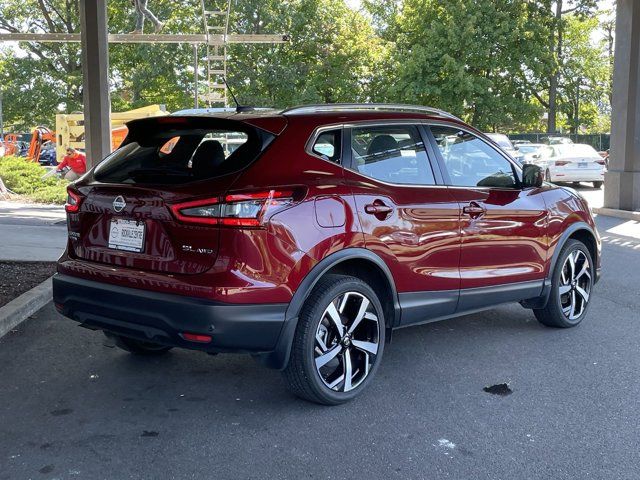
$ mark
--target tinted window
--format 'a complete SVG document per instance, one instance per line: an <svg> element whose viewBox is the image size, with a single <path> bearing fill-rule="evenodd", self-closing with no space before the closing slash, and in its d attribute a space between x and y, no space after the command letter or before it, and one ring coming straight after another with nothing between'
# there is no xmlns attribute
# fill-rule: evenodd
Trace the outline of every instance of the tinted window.
<svg viewBox="0 0 640 480"><path fill-rule="evenodd" d="M337 163L340 161L341 145L341 130L339 129L323 132L317 137L312 147L312 152L324 159Z"/></svg>
<svg viewBox="0 0 640 480"><path fill-rule="evenodd" d="M400 125L402 126L377 126L357 128L352 129L352 146L353 165L356 170L372 178L387 182L399 184L426 185L435 185L434 177L419 132L416 126Z"/></svg>
<svg viewBox="0 0 640 480"><path fill-rule="evenodd" d="M444 160L452 185L459 186L504 187L509 188L517 185L512 165L492 147L477 137L471 134L452 127L432 126L431 130Z"/></svg>
<svg viewBox="0 0 640 480"><path fill-rule="evenodd" d="M179 123L180 128L151 121L147 124L134 124L126 144L115 151L96 167L94 174L97 180L107 183L160 184L186 183L224 175L244 168L258 156L264 147L267 134L247 127L247 131L231 128L187 128L188 121Z"/></svg>

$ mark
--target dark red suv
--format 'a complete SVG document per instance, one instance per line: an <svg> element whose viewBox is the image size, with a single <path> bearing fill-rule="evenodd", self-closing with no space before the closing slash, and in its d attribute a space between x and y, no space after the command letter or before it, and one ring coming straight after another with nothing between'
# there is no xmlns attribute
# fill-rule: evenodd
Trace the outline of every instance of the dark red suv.
<svg viewBox="0 0 640 480"><path fill-rule="evenodd" d="M271 368L281 369L293 393L323 404L338 404L357 396L373 378L393 329L458 316L508 302L519 302L547 326L572 327L584 319L600 267L600 240L586 201L572 190L543 182L538 166L520 166L481 133L446 112L424 107L395 105L319 105L276 111L190 113L133 121L124 144L69 188L67 205L69 240L54 280L54 301L59 312L91 329L103 330L119 347L137 354L161 354L176 346L210 352L246 352Z"/></svg>

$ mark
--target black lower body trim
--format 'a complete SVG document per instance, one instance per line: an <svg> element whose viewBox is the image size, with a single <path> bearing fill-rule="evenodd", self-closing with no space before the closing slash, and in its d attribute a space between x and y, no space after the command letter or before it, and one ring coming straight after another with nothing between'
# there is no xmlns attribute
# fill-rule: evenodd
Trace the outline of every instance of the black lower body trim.
<svg viewBox="0 0 640 480"><path fill-rule="evenodd" d="M431 322L459 316L493 307L504 303L517 302L532 299L546 298L548 294L545 290L545 280L540 280L531 281L457 290L399 293L399 299L401 310L401 327Z"/></svg>
<svg viewBox="0 0 640 480"><path fill-rule="evenodd" d="M58 274L53 277L53 296L56 307L65 316L79 322L85 326L144 341L211 352L232 352L263 353L275 350L282 329L287 304L254 304L248 305L226 304L195 298L123 287ZM212 337L211 343L199 343L186 341L179 335L184 332L208 335Z"/></svg>

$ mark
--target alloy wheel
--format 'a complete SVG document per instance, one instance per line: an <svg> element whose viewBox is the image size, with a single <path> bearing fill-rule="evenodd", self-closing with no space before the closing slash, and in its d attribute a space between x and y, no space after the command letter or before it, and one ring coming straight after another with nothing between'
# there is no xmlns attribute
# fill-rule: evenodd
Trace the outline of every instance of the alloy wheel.
<svg viewBox="0 0 640 480"><path fill-rule="evenodd" d="M581 250L576 249L569 254L565 261L561 272L559 288L559 292L560 302L563 314L571 321L578 319L584 312L587 306L590 296L592 283L591 264L587 254Z"/></svg>
<svg viewBox="0 0 640 480"><path fill-rule="evenodd" d="M380 334L379 315L373 303L364 295L358 292L350 291L338 296L330 302L324 312L316 330L314 346L314 360L317 373L325 386L335 391L342 392L347 392L359 386L368 376L379 349Z"/></svg>

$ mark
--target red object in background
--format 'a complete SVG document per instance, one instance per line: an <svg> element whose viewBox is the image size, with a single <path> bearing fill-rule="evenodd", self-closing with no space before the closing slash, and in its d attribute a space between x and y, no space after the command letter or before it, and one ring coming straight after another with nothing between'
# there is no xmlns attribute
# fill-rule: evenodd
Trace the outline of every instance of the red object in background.
<svg viewBox="0 0 640 480"><path fill-rule="evenodd" d="M77 151L71 155L67 155L63 158L62 162L58 164L57 169L59 171L66 167L68 167L78 175L83 175L86 171L86 156L82 153Z"/></svg>

